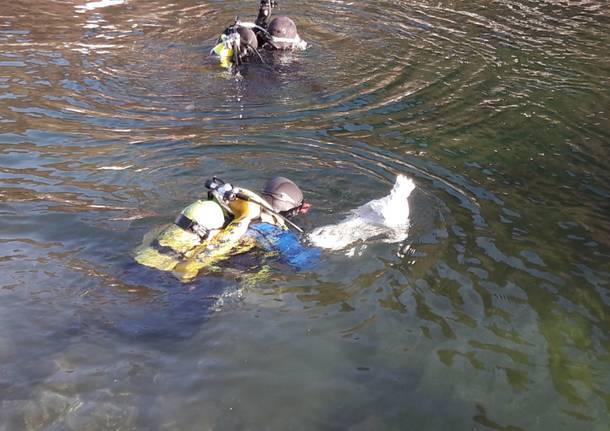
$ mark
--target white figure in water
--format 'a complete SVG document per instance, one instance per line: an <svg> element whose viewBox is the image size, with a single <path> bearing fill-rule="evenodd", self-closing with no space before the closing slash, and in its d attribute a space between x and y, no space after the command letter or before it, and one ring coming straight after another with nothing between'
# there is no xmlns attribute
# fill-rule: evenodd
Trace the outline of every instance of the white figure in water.
<svg viewBox="0 0 610 431"><path fill-rule="evenodd" d="M378 237L389 243L399 242L407 238L409 223L409 209L408 198L415 187L414 181L403 175L398 175L395 183L389 195L369 202L351 211L351 214L342 221L336 224L318 227L309 234L309 240L316 246L327 249L338 250L342 249L357 241L365 241L370 238Z"/></svg>

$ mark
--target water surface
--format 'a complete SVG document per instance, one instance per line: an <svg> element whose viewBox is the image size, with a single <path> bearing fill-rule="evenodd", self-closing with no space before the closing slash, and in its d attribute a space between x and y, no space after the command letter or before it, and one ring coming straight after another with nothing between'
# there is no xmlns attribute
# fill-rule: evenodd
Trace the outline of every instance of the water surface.
<svg viewBox="0 0 610 431"><path fill-rule="evenodd" d="M310 49L229 74L206 56L219 32L236 16L255 17L257 1L20 0L0 4L0 429L54 430L59 429L229 429L608 430L610 406L610 226L609 79L610 11L604 1L354 1L280 2L280 13L292 15ZM233 261L189 284L135 266L130 255L147 231L172 219L179 210L204 193L203 182L213 174L256 190L272 175L287 175L301 185L314 208L301 223L307 229L340 220L350 209L387 193L399 172L414 178L417 188L410 199L412 220L409 236L403 244L368 243L343 252L326 253L318 268L300 274L271 261L264 276L249 262Z"/></svg>

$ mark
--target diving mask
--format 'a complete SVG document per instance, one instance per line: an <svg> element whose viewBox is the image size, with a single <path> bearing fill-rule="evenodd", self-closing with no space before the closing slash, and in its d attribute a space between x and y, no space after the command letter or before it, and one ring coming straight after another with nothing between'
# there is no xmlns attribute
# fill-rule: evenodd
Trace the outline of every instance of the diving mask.
<svg viewBox="0 0 610 431"><path fill-rule="evenodd" d="M294 49L305 50L308 46L307 42L301 39L298 34L295 37L291 38L282 37L270 36L271 42L272 44L277 43L284 43L290 45L290 49Z"/></svg>

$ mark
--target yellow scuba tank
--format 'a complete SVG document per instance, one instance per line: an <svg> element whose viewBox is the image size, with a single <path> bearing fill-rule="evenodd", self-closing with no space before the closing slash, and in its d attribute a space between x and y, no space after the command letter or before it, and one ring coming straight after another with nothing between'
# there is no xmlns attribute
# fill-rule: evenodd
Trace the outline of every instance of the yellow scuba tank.
<svg viewBox="0 0 610 431"><path fill-rule="evenodd" d="M135 250L135 260L140 264L165 271L171 270L184 258L192 257L192 253L202 244L212 239L219 229L224 225L225 219L222 209L216 202L198 200L185 208L176 219L175 223L151 232L144 237L142 245Z"/></svg>
<svg viewBox="0 0 610 431"><path fill-rule="evenodd" d="M224 68L229 68L232 66L236 47L238 47L240 43L240 36L237 32L233 32L229 34L222 34L219 39L218 43L211 49L211 53L216 55L219 59L220 65Z"/></svg>
<svg viewBox="0 0 610 431"><path fill-rule="evenodd" d="M221 67L226 68L230 68L232 64L232 60L234 53L232 47L226 46L224 42L222 42L217 44L213 49L212 47L212 52L218 56Z"/></svg>

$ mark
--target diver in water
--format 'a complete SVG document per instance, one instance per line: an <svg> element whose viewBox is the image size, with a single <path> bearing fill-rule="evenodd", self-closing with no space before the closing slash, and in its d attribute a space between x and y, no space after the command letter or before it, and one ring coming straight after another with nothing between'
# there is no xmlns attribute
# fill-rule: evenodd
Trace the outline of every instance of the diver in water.
<svg viewBox="0 0 610 431"><path fill-rule="evenodd" d="M243 22L236 18L235 22L224 30L211 52L218 56L223 67L229 68L233 65L238 65L245 62L254 57L258 58L263 61L259 49L276 50L306 50L307 44L298 34L296 25L293 20L285 16L279 16L270 21L272 11L277 5L276 0L261 0L258 16L255 22Z"/></svg>
<svg viewBox="0 0 610 431"><path fill-rule="evenodd" d="M297 235L288 230L288 225L302 232L289 218L306 213L310 206L303 198L303 194L296 184L284 177L276 177L267 182L262 193L263 197L247 189L235 187L216 178L205 182L209 191L207 200L199 200L186 207L178 216L173 224L153 231L145 235L142 244L135 251L135 259L138 263L164 271L171 271L183 281L192 280L201 269L209 268L230 256L246 252L258 246L267 252L277 254L280 260L296 269L304 269L311 266L319 257L320 251L302 246Z"/></svg>
<svg viewBox="0 0 610 431"><path fill-rule="evenodd" d="M254 29L258 38L259 45L265 48L273 50L283 50L306 49L307 43L301 39L297 31L296 25L293 20L285 16L279 16L270 21L271 13L272 9L277 6L276 0L262 0L260 5L259 12L255 23L258 28Z"/></svg>
<svg viewBox="0 0 610 431"><path fill-rule="evenodd" d="M297 27L293 20L285 16L279 16L272 20L267 29L269 34L269 38L263 46L269 49L276 50L294 50L298 49L303 50L307 48L307 43L301 39L297 31Z"/></svg>

